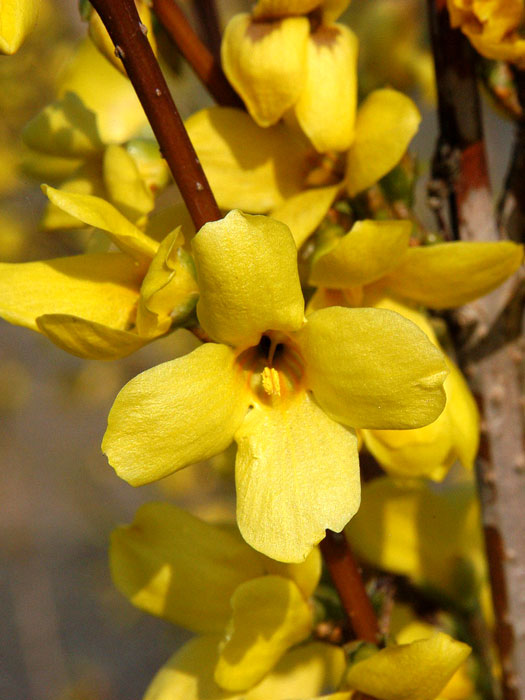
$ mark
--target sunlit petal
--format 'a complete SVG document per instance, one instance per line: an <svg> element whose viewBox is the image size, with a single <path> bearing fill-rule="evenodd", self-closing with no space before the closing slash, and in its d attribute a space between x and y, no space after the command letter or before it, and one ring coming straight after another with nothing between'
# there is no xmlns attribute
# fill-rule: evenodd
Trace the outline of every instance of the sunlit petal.
<svg viewBox="0 0 525 700"><path fill-rule="evenodd" d="M296 330L302 325L304 317L304 303L297 269L296 248L288 226L267 217L246 215L239 211L232 211L224 219L204 225L192 241L200 295L197 307L197 315L202 326L213 340L237 346L257 345L262 333L267 329L286 331Z"/></svg>
<svg viewBox="0 0 525 700"><path fill-rule="evenodd" d="M290 229L294 238L297 248L301 246L321 222L326 215L338 192L340 185L309 189L291 197L271 212L271 217L286 224Z"/></svg>
<svg viewBox="0 0 525 700"><path fill-rule="evenodd" d="M311 633L313 620L311 609L294 582L279 576L265 576L247 581L236 589L231 599L232 615L224 640L220 647L220 655L215 671L215 679L218 685L230 691L238 691L248 689L260 681L275 665L288 649L306 639Z"/></svg>
<svg viewBox="0 0 525 700"><path fill-rule="evenodd" d="M390 89L381 89L373 92L365 99L358 110L355 128L355 139L348 153L347 168L347 185L349 193L353 196L376 182L399 162L416 132L421 119L419 112L412 100L400 92Z"/></svg>
<svg viewBox="0 0 525 700"><path fill-rule="evenodd" d="M249 397L245 395L241 378L234 369L234 354L227 346L207 343L184 357L153 367L132 379L119 393L109 415L107 428L102 447L119 476L133 485L138 485L159 479L185 466L214 456L228 447L247 410Z"/></svg>
<svg viewBox="0 0 525 700"><path fill-rule="evenodd" d="M312 313L298 336L307 369L307 382L323 409L335 419L353 427L400 428L418 427L434 421L444 408L445 394L442 386L448 371L442 354L414 324L393 312L381 309L329 307Z"/></svg>
<svg viewBox="0 0 525 700"><path fill-rule="evenodd" d="M307 17L292 17L270 22L254 22L249 14L238 14L231 19L225 30L222 43L221 54L223 69L230 82L243 99L250 114L260 126L266 127L276 123L282 116L286 110L293 106L300 94L306 77L306 58L309 29L309 23Z"/></svg>
<svg viewBox="0 0 525 700"><path fill-rule="evenodd" d="M271 407L257 406L250 411L235 437L238 447L236 464L237 520L242 534L250 545L271 557L281 561L301 561L323 537L327 528L340 531L359 507L360 489L356 436L327 417L306 393L291 403L276 404Z"/></svg>

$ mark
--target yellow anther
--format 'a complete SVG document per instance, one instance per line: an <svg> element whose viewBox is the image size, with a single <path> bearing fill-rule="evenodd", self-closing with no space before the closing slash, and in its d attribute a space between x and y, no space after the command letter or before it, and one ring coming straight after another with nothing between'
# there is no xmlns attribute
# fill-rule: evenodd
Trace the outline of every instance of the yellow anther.
<svg viewBox="0 0 525 700"><path fill-rule="evenodd" d="M270 396L280 396L281 394L279 374L275 368L265 367L261 375L262 381L262 385L266 393Z"/></svg>

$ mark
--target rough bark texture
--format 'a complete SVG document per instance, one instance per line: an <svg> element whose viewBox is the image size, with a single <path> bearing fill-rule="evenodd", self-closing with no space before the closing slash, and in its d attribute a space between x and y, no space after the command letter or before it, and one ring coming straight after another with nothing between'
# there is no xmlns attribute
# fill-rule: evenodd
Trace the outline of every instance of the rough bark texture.
<svg viewBox="0 0 525 700"><path fill-rule="evenodd" d="M525 528L523 521L525 510L525 430L523 394L523 294L516 280L512 280L498 290L456 313L458 348L461 363L479 400L482 416L482 446L478 470L485 536L497 622L496 635L503 671L503 697L507 700L525 699ZM474 57L469 44L460 31L451 29L444 0L429 0L429 13L438 88L440 131L434 173L444 186L435 190L448 200L448 219L452 236L469 241L497 240L506 236L498 228L494 213L485 156ZM516 191L524 188L523 179L515 178ZM525 162L525 154L516 152L515 160Z"/></svg>

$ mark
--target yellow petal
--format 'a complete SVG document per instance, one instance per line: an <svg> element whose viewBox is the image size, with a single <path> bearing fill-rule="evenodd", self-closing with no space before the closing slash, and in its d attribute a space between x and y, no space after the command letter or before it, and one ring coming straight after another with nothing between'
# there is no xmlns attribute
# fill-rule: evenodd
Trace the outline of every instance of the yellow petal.
<svg viewBox="0 0 525 700"><path fill-rule="evenodd" d="M137 512L131 525L119 527L112 533L110 551L111 574L116 587L138 608L196 632L222 632L231 615L230 598L241 584L264 573L264 560L243 541L236 528L223 528L203 521L174 505L166 503L151 503L142 506Z"/></svg>
<svg viewBox="0 0 525 700"><path fill-rule="evenodd" d="M197 315L202 326L214 340L236 346L247 347L258 343L261 335L265 330L295 331L302 325L304 317L304 302L298 275L296 247L289 229L283 224L267 217L246 215L239 211L233 211L221 220L209 223L202 227L192 241L200 295L197 307Z"/></svg>
<svg viewBox="0 0 525 700"><path fill-rule="evenodd" d="M133 158L123 147L114 144L108 146L105 151L103 161L103 171L104 181L110 201L129 219L134 222L152 210L154 206L154 197L152 191L146 187Z"/></svg>
<svg viewBox="0 0 525 700"><path fill-rule="evenodd" d="M74 355L87 359L110 360L127 356L144 346L149 340L139 337L136 333L112 327L88 320L69 314L46 314L36 318L38 329L59 347Z"/></svg>
<svg viewBox="0 0 525 700"><path fill-rule="evenodd" d="M305 162L310 146L300 134L281 124L268 128L260 128L247 113L237 109L216 107L195 113L185 124L191 139L220 207L227 210L237 208L256 213L264 213L282 203L284 199L301 191L306 170Z"/></svg>
<svg viewBox="0 0 525 700"><path fill-rule="evenodd" d="M458 486L441 487L441 491L435 491L427 484L418 481L402 482L383 476L363 486L363 498L360 510L345 530L353 548L362 560L384 570L409 577L415 583L438 591L465 605L470 605L477 599L482 581L487 574L480 527L479 506L473 484L469 483Z"/></svg>
<svg viewBox="0 0 525 700"><path fill-rule="evenodd" d="M383 221L365 220L356 222L348 233L339 240L334 248L320 257L314 262L309 280L311 284L337 289L345 289L369 283L381 278L401 260L408 247L412 226L410 221Z"/></svg>
<svg viewBox="0 0 525 700"><path fill-rule="evenodd" d="M271 212L271 217L287 225L291 231L298 249L314 231L327 214L338 192L340 185L326 187L309 189L291 197Z"/></svg>
<svg viewBox="0 0 525 700"><path fill-rule="evenodd" d="M23 133L23 139L26 145L33 149L57 156L74 158L90 156L102 149L102 143L99 136L96 117L95 113L90 110L76 94L69 92L60 99L47 106L25 125Z"/></svg>
<svg viewBox="0 0 525 700"><path fill-rule="evenodd" d="M250 14L245 13L234 16L227 25L222 41L221 54L223 69L229 81L242 98L250 114L260 126L267 127L276 123L282 116L286 110L293 106L301 93L306 75L306 58L309 29L309 20L305 17L292 17L271 22L254 22Z"/></svg>
<svg viewBox="0 0 525 700"><path fill-rule="evenodd" d="M350 5L350 0L323 0L322 5L323 16L323 20L326 22L332 21L338 18L346 9Z"/></svg>
<svg viewBox="0 0 525 700"><path fill-rule="evenodd" d="M446 475L454 462L459 459L466 468L472 469L479 442L479 417L475 401L462 374L452 361L447 358L449 374L444 384L447 400L445 408L437 420L427 426L411 430L377 431L362 430L365 445L387 472L393 476L408 477L427 477L440 482Z"/></svg>
<svg viewBox="0 0 525 700"><path fill-rule="evenodd" d="M2 0L0 8L0 53L5 54L14 54L18 49L27 35L33 28L37 20L40 7L40 0Z"/></svg>
<svg viewBox="0 0 525 700"><path fill-rule="evenodd" d="M179 226L162 241L157 252L150 265L142 285L136 323L139 334L146 337L153 337L167 331L173 325L180 324L194 308L199 294L196 281L193 261L183 247L184 240Z"/></svg>
<svg viewBox="0 0 525 700"><path fill-rule="evenodd" d="M22 158L21 165L23 173L40 182L46 178L54 182L60 182L74 175L74 174L83 163L83 159L64 156L59 156L46 154L40 151L36 151L30 148L24 148L20 158Z"/></svg>
<svg viewBox="0 0 525 700"><path fill-rule="evenodd" d="M347 185L349 193L353 196L375 183L395 166L403 156L411 140L417 131L421 118L416 106L410 99L400 92L390 89L381 89L372 92L364 101L358 110L355 128L355 139L348 153L347 168Z"/></svg>
<svg viewBox="0 0 525 700"><path fill-rule="evenodd" d="M106 196L105 186L103 182L100 164L97 159L91 159L84 162L77 170L73 176L60 183L60 189L61 191L98 196L102 197ZM86 228L86 224L52 203L48 201L41 220L41 226L46 230Z"/></svg>
<svg viewBox="0 0 525 700"><path fill-rule="evenodd" d="M299 335L299 340L307 370L307 381L319 403L334 419L354 427L399 428L419 427L435 420L444 408L445 394L442 385L448 372L442 353L434 347L419 328L396 313L381 309L353 309L332 307L313 312Z"/></svg>
<svg viewBox="0 0 525 700"><path fill-rule="evenodd" d="M52 203L69 214L89 225L105 231L119 248L124 252L140 260L153 258L158 248L158 243L147 236L141 231L107 201L99 197L68 192L43 185L42 189Z"/></svg>
<svg viewBox="0 0 525 700"><path fill-rule="evenodd" d="M226 690L235 691L247 690L260 681L275 665L288 649L306 639L311 633L313 621L311 609L294 582L278 576L265 576L242 583L235 591L231 600L233 613L222 644L215 672L215 682Z"/></svg>
<svg viewBox="0 0 525 700"><path fill-rule="evenodd" d="M345 679L346 685L381 700L435 700L454 673L470 654L470 647L442 633L437 633L430 638L414 642L410 644L388 647L351 667Z"/></svg>
<svg viewBox="0 0 525 700"><path fill-rule="evenodd" d="M319 549L315 546L305 560L299 563L288 563L278 562L270 558L264 557L266 570L270 573L280 576L292 579L297 585L306 599L312 595L318 585L322 571L322 557Z"/></svg>
<svg viewBox="0 0 525 700"><path fill-rule="evenodd" d="M82 103L96 115L97 129L103 143L122 143L137 134L148 123L141 105L129 80L110 64L99 52L90 39L86 39L78 46L72 59L60 77L58 86L59 96L63 97L69 93L75 93L81 99Z"/></svg>
<svg viewBox="0 0 525 700"><path fill-rule="evenodd" d="M386 281L389 288L403 296L432 308L447 308L462 305L493 290L518 269L523 260L523 246L508 241L494 242L470 242L458 241L427 246L410 248L399 266L388 277Z"/></svg>
<svg viewBox="0 0 525 700"><path fill-rule="evenodd" d="M278 561L295 562L303 560L314 546L323 538L327 528L340 531L359 507L360 487L356 435L328 418L306 393L292 401L267 407L255 406L250 412L235 436L238 446L236 465L237 519L242 535L251 546Z"/></svg>
<svg viewBox="0 0 525 700"><path fill-rule="evenodd" d="M357 66L358 40L354 33L344 25L322 25L309 37L308 46L306 81L294 108L298 123L319 152L347 150L353 141L357 96Z"/></svg>
<svg viewBox="0 0 525 700"><path fill-rule="evenodd" d="M214 668L217 661L219 638L211 636L196 638L188 643L167 662L157 674L146 692L144 700L287 700L293 698L308 698L333 690L338 687L345 666L344 653L341 648L319 642L303 645L288 652L269 675L259 684L247 692L239 694L226 692L217 686L213 678Z"/></svg>
<svg viewBox="0 0 525 700"><path fill-rule="evenodd" d="M149 369L131 380L119 393L109 415L108 426L102 445L103 450L119 476L135 486L159 479L183 467L219 454L229 445L246 412L249 399L244 393L240 376L233 370L234 354L227 346L207 343L185 356Z"/></svg>
<svg viewBox="0 0 525 700"><path fill-rule="evenodd" d="M0 316L12 323L39 331L36 319L46 314L69 314L116 328L125 329L130 323L138 297L138 292L143 273L140 269L128 256L118 253L98 253L35 262L11 264L7 263L0 264Z"/></svg>

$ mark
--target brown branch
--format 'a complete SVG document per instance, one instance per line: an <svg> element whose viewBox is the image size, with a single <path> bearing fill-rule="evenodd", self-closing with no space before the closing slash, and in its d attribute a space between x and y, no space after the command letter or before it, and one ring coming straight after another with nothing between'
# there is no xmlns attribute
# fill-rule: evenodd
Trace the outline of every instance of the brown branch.
<svg viewBox="0 0 525 700"><path fill-rule="evenodd" d="M508 284L470 306L457 316L460 360L480 403L483 418L482 445L478 468L478 483L480 490L486 546L496 618L496 636L502 668L503 696L505 700L525 699L525 635L523 629L525 618L525 528L520 525L525 507L525 427L523 419L522 376L523 339L519 339L523 301L517 296L512 297L512 286ZM439 175L445 184L451 227L455 234L463 240L498 240L500 236L494 215L485 156L478 90L472 49L460 30L451 30L445 0L428 0L430 23L438 88L440 133L436 161ZM476 343L465 343L465 332L469 317L475 319L482 330L475 335Z"/></svg>
<svg viewBox="0 0 525 700"><path fill-rule="evenodd" d="M171 95L154 54L146 37L145 28L141 22L133 0L92 0L92 4L100 16L115 46L115 54L120 57L147 116L161 149L162 154L169 166L197 230L205 223L221 218L221 214Z"/></svg>
<svg viewBox="0 0 525 700"><path fill-rule="evenodd" d="M193 69L198 78L219 105L243 108L243 103L226 78L219 61L202 42L196 34L184 14L174 0L153 0L153 10L166 31L185 59Z"/></svg>
<svg viewBox="0 0 525 700"><path fill-rule="evenodd" d="M506 179L504 191L499 207L501 227L505 230L509 238L518 242L525 242L525 71L514 70L514 80L517 99L521 108L521 115L516 121L516 130L515 141L509 169Z"/></svg>
<svg viewBox="0 0 525 700"><path fill-rule="evenodd" d="M357 565L344 534L333 532L327 529L325 538L320 544L320 549L347 616L355 633L358 638L371 643L379 643L379 629L376 615L366 591Z"/></svg>
<svg viewBox="0 0 525 700"><path fill-rule="evenodd" d="M194 6L201 25L203 34L206 42L217 59L220 55L221 43L221 33L218 15L214 0L194 0Z"/></svg>

